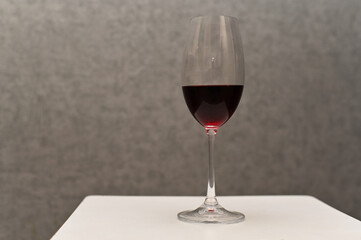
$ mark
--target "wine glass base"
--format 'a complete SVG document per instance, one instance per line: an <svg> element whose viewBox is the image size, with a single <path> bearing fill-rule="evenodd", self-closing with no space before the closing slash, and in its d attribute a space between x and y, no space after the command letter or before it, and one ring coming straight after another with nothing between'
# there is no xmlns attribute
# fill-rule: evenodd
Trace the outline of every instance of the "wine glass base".
<svg viewBox="0 0 361 240"><path fill-rule="evenodd" d="M245 215L241 213L237 212L229 211L223 208L221 205L217 204L213 206L207 206L204 204L198 208L194 210L186 211L181 212L177 214L179 220L184 222L195 223L218 224L229 224L241 222L245 220Z"/></svg>

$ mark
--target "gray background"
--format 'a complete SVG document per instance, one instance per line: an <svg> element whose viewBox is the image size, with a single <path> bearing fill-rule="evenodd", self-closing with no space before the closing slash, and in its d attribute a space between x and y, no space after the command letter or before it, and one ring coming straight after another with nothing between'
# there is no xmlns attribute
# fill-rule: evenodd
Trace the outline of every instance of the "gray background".
<svg viewBox="0 0 361 240"><path fill-rule="evenodd" d="M87 194L140 195L202 195L206 189L207 149L205 132L187 110L180 88L181 58L187 25L191 17L208 14L234 15L240 19L246 63L246 82L244 94L237 112L219 132L216 146L218 158L216 162L217 190L219 195L284 194L310 194L357 218L361 219L361 100L361 1L318 0L296 1L279 0L215 1L189 0L185 1L97 0L14 1L2 0L0 4L0 150L1 202L0 239L49 239Z"/></svg>

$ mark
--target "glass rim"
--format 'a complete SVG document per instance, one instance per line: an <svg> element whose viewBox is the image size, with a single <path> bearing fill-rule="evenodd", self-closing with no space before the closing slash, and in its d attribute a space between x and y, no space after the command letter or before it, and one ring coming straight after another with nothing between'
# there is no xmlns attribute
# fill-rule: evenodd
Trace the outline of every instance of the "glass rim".
<svg viewBox="0 0 361 240"><path fill-rule="evenodd" d="M226 19L232 20L238 22L239 22L239 19L236 17L231 16L227 15L202 15L204 16L199 16L191 18L191 22L194 21L195 21L199 19L204 19L213 20L218 19L222 17Z"/></svg>

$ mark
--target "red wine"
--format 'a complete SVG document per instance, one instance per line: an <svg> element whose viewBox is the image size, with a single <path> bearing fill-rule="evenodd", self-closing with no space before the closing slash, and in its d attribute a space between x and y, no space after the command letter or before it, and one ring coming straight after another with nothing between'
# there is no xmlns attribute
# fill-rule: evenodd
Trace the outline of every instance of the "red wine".
<svg viewBox="0 0 361 240"><path fill-rule="evenodd" d="M195 118L199 123L205 127L217 128L224 124L232 115L236 109L240 101L243 90L243 85L197 85L195 86L183 86L182 88L186 103L190 111Z"/></svg>

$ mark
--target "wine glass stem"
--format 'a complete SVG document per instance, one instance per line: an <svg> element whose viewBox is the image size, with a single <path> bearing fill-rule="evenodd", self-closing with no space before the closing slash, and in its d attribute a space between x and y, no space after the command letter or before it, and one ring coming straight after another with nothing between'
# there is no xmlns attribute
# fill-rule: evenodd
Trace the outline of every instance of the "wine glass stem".
<svg viewBox="0 0 361 240"><path fill-rule="evenodd" d="M208 181L207 196L204 203L207 206L214 206L218 204L216 197L215 188L215 181L214 160L214 149L215 139L217 131L217 129L210 128L206 128L208 137L209 151L209 160L208 177Z"/></svg>

